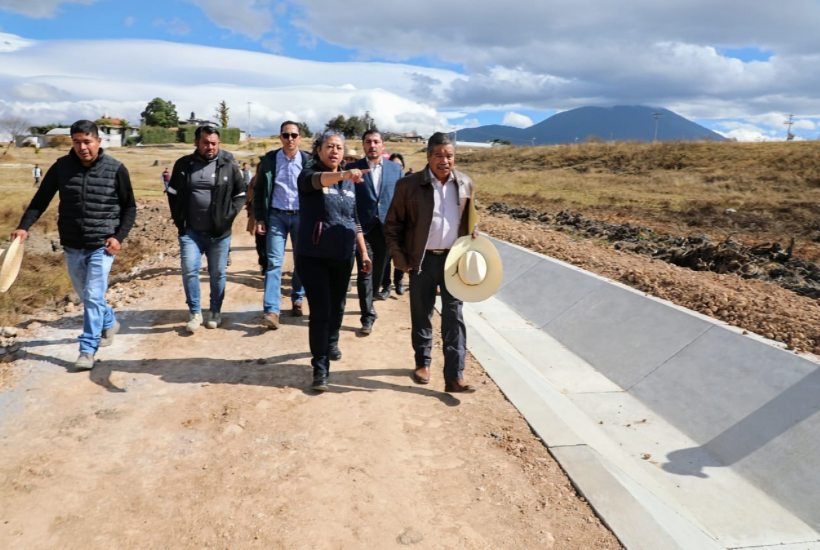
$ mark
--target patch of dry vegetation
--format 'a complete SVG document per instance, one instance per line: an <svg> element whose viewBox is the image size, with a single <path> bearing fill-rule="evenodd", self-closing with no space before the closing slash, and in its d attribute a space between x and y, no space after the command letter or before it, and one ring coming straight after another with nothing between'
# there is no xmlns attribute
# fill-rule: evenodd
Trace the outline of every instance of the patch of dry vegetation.
<svg viewBox="0 0 820 550"><path fill-rule="evenodd" d="M587 216L622 221L638 221L658 231L685 235L700 232L728 235L738 233L745 240L753 242L798 238L798 254L816 259L820 250L813 240L820 239L820 146L814 142L769 143L663 142L650 144L636 143L607 143L528 148L503 148L461 152L458 157L460 168L476 180L478 196L483 202L504 201L511 205L556 211L567 208L584 212ZM726 214L730 207L738 212Z"/></svg>

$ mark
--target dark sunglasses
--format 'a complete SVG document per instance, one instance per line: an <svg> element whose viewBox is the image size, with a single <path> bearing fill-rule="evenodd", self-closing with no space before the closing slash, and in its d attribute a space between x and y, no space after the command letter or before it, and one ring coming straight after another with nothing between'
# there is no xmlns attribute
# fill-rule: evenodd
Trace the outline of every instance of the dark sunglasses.
<svg viewBox="0 0 820 550"><path fill-rule="evenodd" d="M282 138L287 139L289 138L294 140L298 138L300 134L296 133L287 133L283 132L281 135Z"/></svg>

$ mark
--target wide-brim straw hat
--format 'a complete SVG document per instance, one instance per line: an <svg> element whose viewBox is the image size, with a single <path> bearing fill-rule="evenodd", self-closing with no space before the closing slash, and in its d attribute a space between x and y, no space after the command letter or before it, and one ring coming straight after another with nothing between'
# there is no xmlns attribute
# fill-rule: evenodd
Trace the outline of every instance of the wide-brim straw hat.
<svg viewBox="0 0 820 550"><path fill-rule="evenodd" d="M0 267L0 292L5 292L9 289L16 279L20 271L23 257L24 247L19 237L16 237L11 243L9 247L0 254L0 258L2 258L2 264Z"/></svg>
<svg viewBox="0 0 820 550"><path fill-rule="evenodd" d="M503 273L501 258L493 243L487 237L479 236L474 240L468 235L457 240L450 250L445 261L445 285L448 292L458 299L467 302L479 302L487 299L497 292L501 284Z"/></svg>

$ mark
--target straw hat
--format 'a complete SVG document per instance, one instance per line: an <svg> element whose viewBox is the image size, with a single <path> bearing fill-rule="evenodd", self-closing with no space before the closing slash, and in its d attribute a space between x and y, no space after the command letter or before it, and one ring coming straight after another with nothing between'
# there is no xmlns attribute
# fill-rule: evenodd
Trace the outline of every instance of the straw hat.
<svg viewBox="0 0 820 550"><path fill-rule="evenodd" d="M19 273L23 257L24 248L19 236L12 241L9 247L0 254L2 258L2 266L0 266L0 292L5 292L9 289L16 279Z"/></svg>
<svg viewBox="0 0 820 550"><path fill-rule="evenodd" d="M499 289L502 279L502 264L500 256L493 244L488 238L479 235L475 240L468 235L457 240L450 250L445 261L445 287L456 298L466 302L478 302L488 299Z"/></svg>

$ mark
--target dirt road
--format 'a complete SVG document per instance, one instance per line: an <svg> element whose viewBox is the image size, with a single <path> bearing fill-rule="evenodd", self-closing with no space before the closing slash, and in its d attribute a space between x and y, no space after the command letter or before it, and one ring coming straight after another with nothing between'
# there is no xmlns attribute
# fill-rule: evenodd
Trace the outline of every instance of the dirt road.
<svg viewBox="0 0 820 550"><path fill-rule="evenodd" d="M257 274L252 238L235 230L233 259L226 296L223 328L187 335L182 329L187 317L177 259L171 258L143 274L137 284L146 294L118 313L123 328L112 347L102 349L92 372L73 371L82 316L78 313L22 333L27 357L15 363L17 385L0 394L0 548L395 548L620 548L614 536L601 524L521 418L472 358L465 375L481 392L462 398L443 393L440 356L434 356L433 382L422 388L410 380L412 364L407 295L377 303L379 318L370 337L358 337L358 302L351 292L341 339L342 361L332 365L331 391L320 395L311 392L306 318L285 317L279 331L261 329L262 278Z"/></svg>

